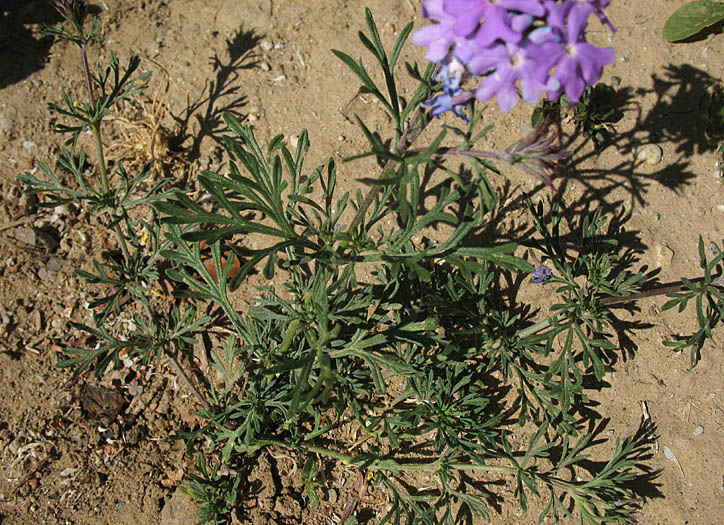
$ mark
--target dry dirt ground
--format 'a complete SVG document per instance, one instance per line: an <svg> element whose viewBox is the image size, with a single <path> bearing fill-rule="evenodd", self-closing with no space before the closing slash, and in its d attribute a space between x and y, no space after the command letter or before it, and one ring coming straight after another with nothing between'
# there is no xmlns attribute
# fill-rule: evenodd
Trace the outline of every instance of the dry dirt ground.
<svg viewBox="0 0 724 525"><path fill-rule="evenodd" d="M168 440L173 431L193 426L195 405L166 364L113 373L98 384L89 375L73 381L68 372L53 368L74 336L68 320L87 321L92 292L72 273L108 247L86 210L70 207L43 212L24 193L15 176L55 157L61 139L50 131L53 119L45 104L60 99L60 88L81 92L82 82L77 50L36 35L40 24L58 21L43 0L2 0L0 24L0 492L1 524L192 524L193 507L176 490L192 468L179 442ZM328 157L343 158L364 149L363 137L352 121L355 113L381 130L387 125L380 108L357 95L357 81L330 52L331 47L359 57L365 53L357 38L366 4L372 10L387 44L410 19L420 27L419 0L311 0L97 0L92 2L104 26L104 39L90 49L91 56L105 58L111 49L123 60L137 53L154 76L149 96L160 104L143 104L147 117L158 116L175 142L179 157L167 158L172 176L192 182L199 170L219 168L226 159L218 144L225 131L220 114L229 109L254 126L261 141L281 132L293 137L307 127L312 145L307 167ZM596 156L587 145L575 152L581 162L561 188L567 202L629 217L626 226L640 251L638 265L658 269L661 283L698 275L697 239L720 242L724 236L724 200L715 141L707 136L709 105L724 68L724 36L715 31L686 44L667 44L659 35L666 18L686 0L614 0L608 13L619 31L613 36L595 21L589 30L592 41L616 47L617 59L602 78L626 95L614 143ZM657 429L659 447L649 465L660 472L641 507L640 523L710 525L721 523L724 510L724 364L721 344L706 344L700 365L689 371L687 355L673 355L662 342L693 330L693 318L660 311L665 298L643 300L634 314L620 312L621 321L638 323L602 389L593 394L611 437L628 435L638 425L644 400ZM288 458L263 455L253 470L237 521L245 523L332 523L328 516L340 512L354 480L352 472L340 471L318 509L307 508L294 467ZM497 125L482 147L503 147L520 137L531 110L522 106L504 117L492 106L485 117ZM524 216L515 204L523 191L546 194L537 182L511 167L494 180L500 188L509 181L507 219ZM93 418L92 399L104 401L105 388L122 393L123 418ZM109 137L132 148L143 131L141 113L125 115L138 125L109 124ZM521 516L511 494L492 518L494 524L536 523L536 512ZM634 163L636 146L660 145L664 158L655 165ZM351 187L363 175L364 163L341 166L340 182ZM376 524L375 507L363 511L359 521ZM422 53L408 45L404 60L422 60ZM680 467L664 455L664 446L676 455ZM188 369L204 364L185 362Z"/></svg>

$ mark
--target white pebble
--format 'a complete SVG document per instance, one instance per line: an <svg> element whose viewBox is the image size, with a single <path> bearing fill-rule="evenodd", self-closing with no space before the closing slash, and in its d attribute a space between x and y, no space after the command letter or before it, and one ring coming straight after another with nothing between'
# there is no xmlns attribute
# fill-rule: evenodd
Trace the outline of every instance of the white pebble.
<svg viewBox="0 0 724 525"><path fill-rule="evenodd" d="M661 147L655 144L646 144L634 149L634 153L636 160L645 162L646 164L653 165L657 164L663 159L663 151Z"/></svg>

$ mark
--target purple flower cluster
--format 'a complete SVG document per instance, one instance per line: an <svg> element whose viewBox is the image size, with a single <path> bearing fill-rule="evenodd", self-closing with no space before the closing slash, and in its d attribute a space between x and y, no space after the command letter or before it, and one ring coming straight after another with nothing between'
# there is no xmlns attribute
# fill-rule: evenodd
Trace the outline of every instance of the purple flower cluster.
<svg viewBox="0 0 724 525"><path fill-rule="evenodd" d="M571 102L578 101L586 85L596 83L600 78L603 67L614 62L613 48L597 48L586 41L585 32L589 17L594 14L614 31L614 27L602 11L612 0L425 0L422 5L423 17L437 21L434 25L421 28L412 37L413 44L427 47L426 59L443 66L437 80L445 84L445 93L427 102L436 116L449 109L462 117L462 104L474 96L481 103L497 95L500 110L507 112L515 106L521 96L526 103L536 104L544 93L553 101L564 92ZM468 91L460 86L469 75L482 79L476 89Z"/></svg>
<svg viewBox="0 0 724 525"><path fill-rule="evenodd" d="M540 265L542 266L537 267L531 275L531 281L537 284L541 284L545 282L552 276L553 270L545 265Z"/></svg>

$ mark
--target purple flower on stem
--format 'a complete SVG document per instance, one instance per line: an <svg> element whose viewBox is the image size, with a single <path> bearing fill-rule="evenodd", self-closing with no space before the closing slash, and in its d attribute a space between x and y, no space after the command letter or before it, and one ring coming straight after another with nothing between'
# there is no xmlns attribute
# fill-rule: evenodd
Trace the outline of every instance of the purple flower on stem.
<svg viewBox="0 0 724 525"><path fill-rule="evenodd" d="M594 12L600 20L603 23L609 27L612 32L616 32L617 30L613 24L610 21L603 11L610 4L611 0L577 0L579 4L583 3L587 3L593 6Z"/></svg>
<svg viewBox="0 0 724 525"><path fill-rule="evenodd" d="M602 22L616 30L602 11L612 0L424 0L423 5L423 16L439 22L418 30L411 39L414 44L429 47L426 56L430 61L444 64L453 58L466 67L469 74L481 78L474 97L481 102L497 96L500 109L506 113L515 106L521 96L526 103L536 104L545 92L553 101L564 92L571 102L577 102L587 85L593 85L600 79L603 67L613 62L615 56L612 48L598 48L586 42L585 31L590 15L595 13ZM433 107L433 114L437 115L449 110L462 117L459 103L470 98L458 83L453 88L446 83L445 94L428 100L425 104ZM463 82L467 75L461 74Z"/></svg>
<svg viewBox="0 0 724 525"><path fill-rule="evenodd" d="M466 122L470 121L464 112L466 102L472 98L474 93L459 89L452 96L446 93L436 96L421 103L422 107L432 107L432 113L433 117L440 117L444 112L451 111Z"/></svg>
<svg viewBox="0 0 724 525"><path fill-rule="evenodd" d="M468 75L467 71L464 65L453 56L448 55L442 62L440 70L433 79L439 82L443 82L443 88L447 94L453 94L460 89L462 84Z"/></svg>
<svg viewBox="0 0 724 525"><path fill-rule="evenodd" d="M60 13L62 17L70 21L78 27L82 24L86 9L86 0L50 0L51 5Z"/></svg>
<svg viewBox="0 0 724 525"><path fill-rule="evenodd" d="M553 270L545 265L541 265L535 269L535 270L531 275L531 281L537 284L543 283L551 277Z"/></svg>
<svg viewBox="0 0 724 525"><path fill-rule="evenodd" d="M547 76L548 72L545 61L541 61L539 57L539 46L534 45L529 40L519 46L511 43L499 44L489 49L487 54L481 54L472 59L468 65L472 73L479 74L491 71L481 82L476 91L476 100L483 102L497 95L499 107L504 113L510 110L518 103L518 82L520 86L520 91L525 102L531 104L536 104L545 90L551 92L560 89L560 85L557 79Z"/></svg>
<svg viewBox="0 0 724 525"><path fill-rule="evenodd" d="M571 155L569 151L562 149L559 136L555 129L551 127L551 120L548 118L524 138L510 146L502 152L498 152L478 150L462 150L455 148L451 149L450 153L462 156L466 156L484 159L499 160L518 167L527 173L539 179L555 191L552 177L560 174L564 170L561 161Z"/></svg>
<svg viewBox="0 0 724 525"><path fill-rule="evenodd" d="M454 42L456 38L452 30L455 23L455 18L445 12L442 7L443 0L427 0L422 3L422 17L438 21L438 23L426 26L416 31L411 38L411 42L415 45L428 47L425 57L428 61L435 63L442 61L448 55L450 47Z"/></svg>
<svg viewBox="0 0 724 525"><path fill-rule="evenodd" d="M428 48L425 57L429 62L439 63L446 59L453 47L454 53L462 62L467 62L473 53L473 42L466 38L458 36L453 32L453 27L456 21L455 17L451 16L443 10L443 0L425 0L422 4L422 12L423 18L434 20L438 23L420 28L411 36L411 42L415 45Z"/></svg>
<svg viewBox="0 0 724 525"><path fill-rule="evenodd" d="M550 1L546 3L549 13L548 21L562 40L555 42L548 42L541 44L549 58L557 67L553 76L557 78L570 101L577 102L582 94L586 85L593 85L600 79L603 67L613 62L615 58L614 48L598 48L586 42L584 34L588 19L594 8L593 4L589 3L579 4L574 0L561 4ZM560 90L553 90L548 93L555 99L560 94Z"/></svg>
<svg viewBox="0 0 724 525"><path fill-rule="evenodd" d="M444 0L443 7L445 12L457 18L452 31L459 36L468 37L478 28L477 34L490 32L510 36L514 43L520 40L520 34L516 34L508 25L508 16L510 11L517 11L535 16L542 16L545 12L540 0ZM488 37L480 37L486 41ZM484 19L481 25L480 19ZM489 43L495 40L494 37Z"/></svg>

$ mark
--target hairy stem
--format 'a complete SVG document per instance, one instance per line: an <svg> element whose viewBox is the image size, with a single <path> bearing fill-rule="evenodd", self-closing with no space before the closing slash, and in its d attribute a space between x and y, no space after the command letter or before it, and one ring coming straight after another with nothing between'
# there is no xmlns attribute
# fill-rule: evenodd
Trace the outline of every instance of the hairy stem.
<svg viewBox="0 0 724 525"><path fill-rule="evenodd" d="M668 285L656 286L649 289L623 297L608 297L604 298L599 301L599 305L607 305L638 300L648 297L667 294L676 293L687 289L683 282ZM720 287L724 286L724 278L720 277L721 278L715 279L710 283L714 286ZM703 278L689 280L693 284L698 284L704 282Z"/></svg>
<svg viewBox="0 0 724 525"><path fill-rule="evenodd" d="M395 145L395 152L402 155L414 142L424 130L425 123L421 122L422 118L422 110L418 109L409 125L399 139ZM374 185L370 190L360 207L347 230L347 234L353 232L361 223L368 208L372 204L377 193L382 189L382 185ZM383 179L393 167L395 161L389 159L385 164L377 180Z"/></svg>
<svg viewBox="0 0 724 525"><path fill-rule="evenodd" d="M129 251L128 249L126 240L122 232L119 224L114 225L114 231L118 239L124 258L124 260L128 261L130 257Z"/></svg>
<svg viewBox="0 0 724 525"><path fill-rule="evenodd" d="M193 384L188 376L180 365L178 361L170 350L164 347L164 352L177 374L178 374L194 396L208 412L211 412L211 407L206 399ZM154 321L154 316L148 304L142 302L146 315L150 322Z"/></svg>
<svg viewBox="0 0 724 525"><path fill-rule="evenodd" d="M655 286L647 290L621 297L606 297L599 300L598 305L604 306L630 302L654 296L676 293L688 289L683 282L671 284L669 285ZM517 331L515 335L520 338L526 337L536 333L548 327L558 316L553 316L538 322L526 328ZM711 280L711 285L721 288L724 287L724 276ZM689 282L696 284L704 282L703 278L689 280Z"/></svg>
<svg viewBox="0 0 724 525"><path fill-rule="evenodd" d="M191 392L201 404L206 411L210 413L212 411L209 403L208 402L193 384L176 359L169 351L165 351L166 356L176 372L182 379Z"/></svg>
<svg viewBox="0 0 724 525"><path fill-rule="evenodd" d="M104 194L108 192L109 187L104 155L104 151L100 128L101 119L89 123L93 132L96 150L98 157L98 163L100 178L101 189ZM79 46L84 75L90 111L93 111L95 107L95 98L86 49L84 43Z"/></svg>
<svg viewBox="0 0 724 525"><path fill-rule="evenodd" d="M92 108L95 103L95 99L88 61L87 52L86 54L85 44L81 44L79 47L84 73L86 88L89 102Z"/></svg>
<svg viewBox="0 0 724 525"><path fill-rule="evenodd" d="M100 118L89 123L93 133L97 157L101 189L102 193L107 194L109 190L109 183L104 153L104 148L101 133L101 123L102 119ZM95 111L95 100L93 87L85 44L79 46L84 73L87 93L90 111ZM125 236L123 234L119 224L116 224L113 229L115 233L125 261L129 260L130 256Z"/></svg>

